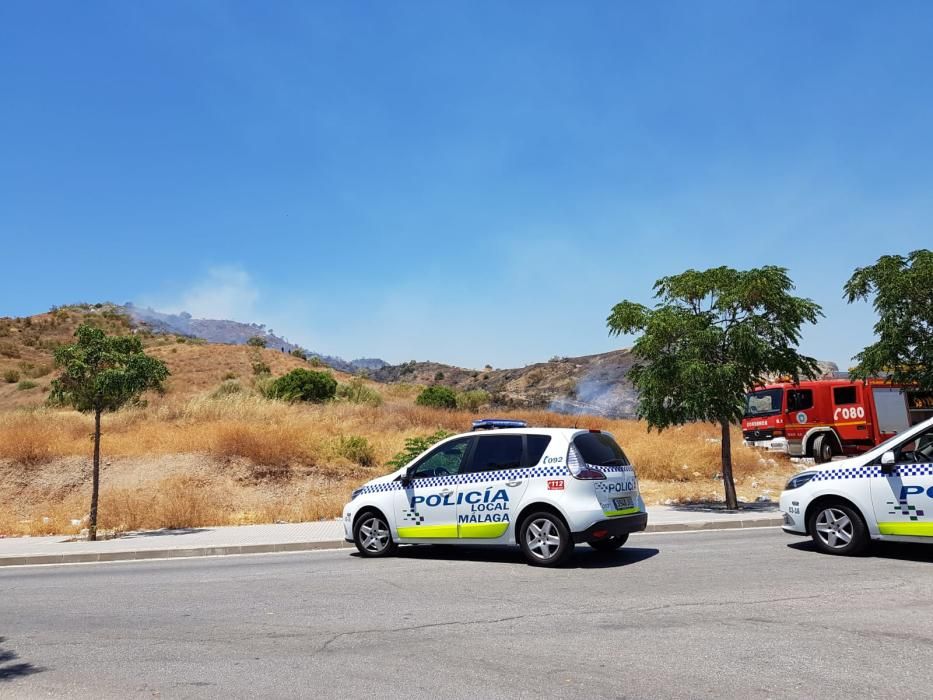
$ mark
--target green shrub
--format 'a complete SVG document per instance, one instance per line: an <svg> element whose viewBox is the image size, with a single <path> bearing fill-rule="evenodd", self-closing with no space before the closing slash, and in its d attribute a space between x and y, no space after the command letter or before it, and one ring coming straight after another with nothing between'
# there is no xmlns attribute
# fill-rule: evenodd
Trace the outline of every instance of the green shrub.
<svg viewBox="0 0 933 700"><path fill-rule="evenodd" d="M443 380L445 375L442 371L438 371L434 376L434 381L439 381Z"/></svg>
<svg viewBox="0 0 933 700"><path fill-rule="evenodd" d="M436 443L454 434L444 430L440 430L430 435L405 439L404 449L398 453L390 460L386 464L386 466L393 469L398 469L410 462Z"/></svg>
<svg viewBox="0 0 933 700"><path fill-rule="evenodd" d="M371 444L363 436L341 436L338 441L337 446L337 451L339 455L363 467L369 467L375 465L375 453Z"/></svg>
<svg viewBox="0 0 933 700"><path fill-rule="evenodd" d="M458 409L470 411L476 413L481 406L489 403L490 398L488 392L481 390L470 390L458 394L456 398L456 404Z"/></svg>
<svg viewBox="0 0 933 700"><path fill-rule="evenodd" d="M309 364L313 367L318 368L324 366L323 362L318 356L313 356L308 359Z"/></svg>
<svg viewBox="0 0 933 700"><path fill-rule="evenodd" d="M303 349L299 348L295 348L289 353L293 356L302 360L307 360L307 355Z"/></svg>
<svg viewBox="0 0 933 700"><path fill-rule="evenodd" d="M234 379L229 379L224 381L211 393L211 397L216 399L235 394L241 393L243 389L238 380Z"/></svg>
<svg viewBox="0 0 933 700"><path fill-rule="evenodd" d="M4 371L3 378L6 383L17 383L20 379L20 375L19 371L13 369L9 369Z"/></svg>
<svg viewBox="0 0 933 700"><path fill-rule="evenodd" d="M21 380L17 385L17 389L21 391L29 390L34 388L38 386L38 384L34 382L27 380Z"/></svg>
<svg viewBox="0 0 933 700"><path fill-rule="evenodd" d="M247 345L252 347L261 348L265 348L267 343L266 339L260 336L252 336L247 341Z"/></svg>
<svg viewBox="0 0 933 700"><path fill-rule="evenodd" d="M337 391L337 396L350 402L356 404L361 404L373 406L380 406L383 402L382 396L374 389L366 385L363 379L358 377L353 377L348 383L339 385Z"/></svg>
<svg viewBox="0 0 933 700"><path fill-rule="evenodd" d="M333 398L336 394L337 382L329 373L298 368L274 380L269 387L269 396L280 400L295 401L322 402Z"/></svg>
<svg viewBox="0 0 933 700"><path fill-rule="evenodd" d="M271 367L260 359L254 359L251 364L252 369L254 376L259 377L271 375Z"/></svg>
<svg viewBox="0 0 933 700"><path fill-rule="evenodd" d="M456 408L457 402L455 393L452 389L442 386L431 386L424 389L415 400L417 405L434 407L448 409Z"/></svg>

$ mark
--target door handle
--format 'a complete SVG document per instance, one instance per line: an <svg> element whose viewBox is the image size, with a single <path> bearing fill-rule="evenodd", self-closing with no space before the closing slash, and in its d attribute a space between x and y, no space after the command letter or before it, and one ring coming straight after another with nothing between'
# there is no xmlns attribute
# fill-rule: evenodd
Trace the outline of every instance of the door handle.
<svg viewBox="0 0 933 700"><path fill-rule="evenodd" d="M442 495L449 495L449 494L453 493L453 489L447 488L446 488L438 492Z"/></svg>
<svg viewBox="0 0 933 700"><path fill-rule="evenodd" d="M506 482L506 485L510 487L514 487L518 486L522 484L522 480L518 480L516 481L512 481Z"/></svg>

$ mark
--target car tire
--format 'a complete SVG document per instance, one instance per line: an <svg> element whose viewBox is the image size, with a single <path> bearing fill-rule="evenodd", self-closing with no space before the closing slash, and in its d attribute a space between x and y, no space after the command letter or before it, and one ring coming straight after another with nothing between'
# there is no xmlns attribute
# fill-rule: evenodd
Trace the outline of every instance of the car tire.
<svg viewBox="0 0 933 700"><path fill-rule="evenodd" d="M827 434L822 434L817 436L814 440L812 451L814 461L818 464L826 463L831 461L833 456L833 447L832 440Z"/></svg>
<svg viewBox="0 0 933 700"><path fill-rule="evenodd" d="M357 518L354 528L354 544L362 556L371 558L387 556L396 551L397 545L392 538L391 531L384 515L376 511L367 511Z"/></svg>
<svg viewBox="0 0 933 700"><path fill-rule="evenodd" d="M837 501L829 501L819 505L809 516L808 530L818 550L826 554L851 556L863 553L870 543L870 537L866 526L859 512L850 505Z"/></svg>
<svg viewBox="0 0 933 700"><path fill-rule="evenodd" d="M597 540L588 541L587 544L596 551L603 552L613 551L621 547L627 542L629 535L626 533L620 535L616 535Z"/></svg>
<svg viewBox="0 0 933 700"><path fill-rule="evenodd" d="M560 517L550 512L543 511L533 513L526 517L522 522L519 535L519 542L522 552L528 563L534 566L554 567L564 563L573 552L574 544L568 529Z"/></svg>

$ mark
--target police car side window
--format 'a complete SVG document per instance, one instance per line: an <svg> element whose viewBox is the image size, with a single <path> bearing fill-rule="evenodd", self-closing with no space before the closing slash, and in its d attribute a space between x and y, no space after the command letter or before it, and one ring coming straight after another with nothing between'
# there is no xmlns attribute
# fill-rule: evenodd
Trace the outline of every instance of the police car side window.
<svg viewBox="0 0 933 700"><path fill-rule="evenodd" d="M460 472L471 438L463 438L447 443L434 451L416 465L412 474L413 479L452 475Z"/></svg>
<svg viewBox="0 0 933 700"><path fill-rule="evenodd" d="M902 444L896 451L896 463L901 464L913 464L933 462L933 429L930 429L906 443Z"/></svg>
<svg viewBox="0 0 933 700"><path fill-rule="evenodd" d="M489 435L479 437L468 471L473 472L518 469L522 467L523 440L521 435Z"/></svg>

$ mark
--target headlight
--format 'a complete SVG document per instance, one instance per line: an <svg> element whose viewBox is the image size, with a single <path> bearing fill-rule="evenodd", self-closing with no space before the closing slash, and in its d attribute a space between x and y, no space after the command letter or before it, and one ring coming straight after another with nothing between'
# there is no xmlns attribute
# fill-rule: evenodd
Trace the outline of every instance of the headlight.
<svg viewBox="0 0 933 700"><path fill-rule="evenodd" d="M785 490L791 490L796 489L804 485L814 478L817 474L817 472L803 472L791 478L785 487Z"/></svg>
<svg viewBox="0 0 933 700"><path fill-rule="evenodd" d="M362 488L358 488L358 489L353 490L351 494L351 501L355 499L363 490Z"/></svg>

